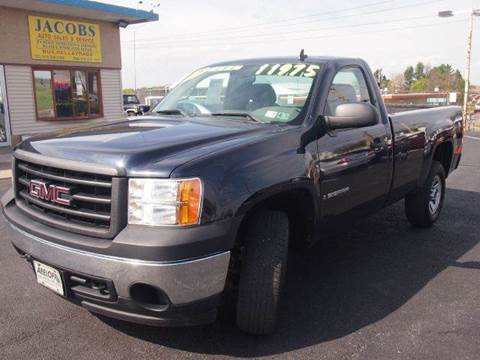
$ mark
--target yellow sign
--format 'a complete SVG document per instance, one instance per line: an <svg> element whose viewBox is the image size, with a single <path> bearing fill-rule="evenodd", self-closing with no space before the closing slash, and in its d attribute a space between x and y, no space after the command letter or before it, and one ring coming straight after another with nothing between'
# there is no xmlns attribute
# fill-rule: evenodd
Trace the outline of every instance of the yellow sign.
<svg viewBox="0 0 480 360"><path fill-rule="evenodd" d="M37 16L28 16L31 51L32 59L65 61L98 63L102 62L101 41L100 28L98 24L52 18L41 17Z"/></svg>

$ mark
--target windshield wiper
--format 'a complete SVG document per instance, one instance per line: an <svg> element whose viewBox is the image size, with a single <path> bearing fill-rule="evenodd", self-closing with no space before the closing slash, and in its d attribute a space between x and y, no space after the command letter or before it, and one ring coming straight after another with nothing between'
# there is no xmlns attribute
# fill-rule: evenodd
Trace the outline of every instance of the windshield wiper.
<svg viewBox="0 0 480 360"><path fill-rule="evenodd" d="M184 112L178 109L167 109L165 110L157 110L154 112L158 114L171 115L175 115L188 116Z"/></svg>
<svg viewBox="0 0 480 360"><path fill-rule="evenodd" d="M261 122L261 121L252 116L250 113L246 112L239 112L235 111L229 112L230 111L227 111L223 112L216 112L211 114L211 116L225 116L242 117L247 118L250 120L257 122Z"/></svg>

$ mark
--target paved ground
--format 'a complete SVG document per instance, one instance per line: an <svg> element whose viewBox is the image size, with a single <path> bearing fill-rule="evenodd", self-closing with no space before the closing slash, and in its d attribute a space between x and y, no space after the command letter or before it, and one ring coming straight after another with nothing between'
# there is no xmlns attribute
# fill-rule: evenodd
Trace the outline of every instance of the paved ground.
<svg viewBox="0 0 480 360"><path fill-rule="evenodd" d="M162 359L278 357L284 359L456 359L480 359L480 135L471 134L479 138L466 138L464 159L460 168L448 181L449 188L444 212L436 226L428 230L414 230L405 220L400 203L329 238L328 245L315 247L305 254L293 256L289 269L288 292L278 333L268 338L256 338L241 334L232 325L230 315L226 314L217 323L210 326L185 329L160 329L144 327L98 318L75 306L65 302L48 291L36 285L33 274L8 245L8 239L0 238L0 359ZM5 189L7 182L2 181L0 187ZM0 235L5 225L0 222Z"/></svg>
<svg viewBox="0 0 480 360"><path fill-rule="evenodd" d="M10 178L11 176L11 169L10 171L11 165L11 157L10 153L0 148L0 180Z"/></svg>

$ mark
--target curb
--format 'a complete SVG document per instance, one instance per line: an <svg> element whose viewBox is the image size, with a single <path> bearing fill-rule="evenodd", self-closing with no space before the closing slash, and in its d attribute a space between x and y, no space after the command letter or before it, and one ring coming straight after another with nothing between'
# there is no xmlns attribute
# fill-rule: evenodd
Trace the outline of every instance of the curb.
<svg viewBox="0 0 480 360"><path fill-rule="evenodd" d="M0 170L0 180L7 179L11 178L12 176L12 171L9 169L5 169L7 170Z"/></svg>

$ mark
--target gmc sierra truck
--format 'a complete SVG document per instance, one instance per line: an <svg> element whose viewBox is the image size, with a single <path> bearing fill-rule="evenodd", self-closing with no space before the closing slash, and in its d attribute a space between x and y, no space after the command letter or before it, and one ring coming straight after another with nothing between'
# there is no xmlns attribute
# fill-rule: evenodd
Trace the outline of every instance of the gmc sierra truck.
<svg viewBox="0 0 480 360"><path fill-rule="evenodd" d="M8 224L8 237L19 254L31 264L37 281L59 295L96 314L143 324L166 326L195 325L214 321L222 299L235 299L238 328L248 333L267 334L274 330L285 280L288 252L299 245L308 246L321 238L326 229L372 213L405 198L406 217L414 226L429 227L438 219L444 202L446 177L458 166L461 157L463 132L461 108L451 107L413 111L389 115L370 69L364 61L354 58L301 57L269 58L215 64L196 71L184 78L148 116L37 136L23 141L13 152L13 187L2 198L3 214Z"/></svg>

